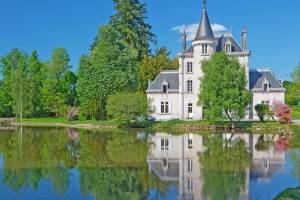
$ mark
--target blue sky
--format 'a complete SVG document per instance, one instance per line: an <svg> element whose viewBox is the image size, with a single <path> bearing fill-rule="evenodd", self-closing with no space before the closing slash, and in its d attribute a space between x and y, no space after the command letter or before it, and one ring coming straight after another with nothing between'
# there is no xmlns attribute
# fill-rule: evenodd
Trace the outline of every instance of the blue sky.
<svg viewBox="0 0 300 200"><path fill-rule="evenodd" d="M71 57L71 65L77 70L80 54L87 53L100 25L108 22L109 18L114 12L111 0L0 0L1 4L0 21L0 55L3 55L13 48L19 48L24 50L28 53L34 49L39 51L41 59L46 60L50 58L52 50L57 47L66 47ZM242 28L246 25L248 32L248 48L252 51L251 62L251 68L264 67L272 68L279 78L288 79L290 73L300 60L300 11L300 0L264 0L207 0L209 17L211 22L217 24L222 28L232 32L236 39L240 41ZM158 46L166 46L174 56L180 49L180 33L171 29L181 25L191 25L199 22L201 14L201 0L141 0L147 4L148 14L148 21L153 27L153 31L156 35L158 40Z"/></svg>

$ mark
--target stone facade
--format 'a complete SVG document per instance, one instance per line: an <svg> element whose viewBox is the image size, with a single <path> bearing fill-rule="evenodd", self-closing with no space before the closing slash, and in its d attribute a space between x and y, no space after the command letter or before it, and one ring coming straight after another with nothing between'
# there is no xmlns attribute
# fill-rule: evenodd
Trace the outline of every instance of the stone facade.
<svg viewBox="0 0 300 200"><path fill-rule="evenodd" d="M253 94L253 100L248 110L247 119L258 119L254 109L255 105L262 103L272 103L274 100L284 102L284 98L285 90L270 70L264 70L249 71L249 65L250 51L246 49L246 30L242 31L242 48L231 34L226 33L220 36L215 37L210 24L205 5L204 5L201 19L196 37L187 50L186 47L186 34L183 35L183 51L178 54L179 60L179 71L167 71L161 72L159 76L153 81L149 81L149 86L147 92L147 96L156 112L152 116L157 120L184 119L203 119L203 109L198 103L201 82L200 80L203 75L201 64L203 60L209 60L214 53L223 51L229 55L237 58L240 62L241 66L245 68L246 75L248 82L248 88ZM267 90L263 87L268 83Z"/></svg>

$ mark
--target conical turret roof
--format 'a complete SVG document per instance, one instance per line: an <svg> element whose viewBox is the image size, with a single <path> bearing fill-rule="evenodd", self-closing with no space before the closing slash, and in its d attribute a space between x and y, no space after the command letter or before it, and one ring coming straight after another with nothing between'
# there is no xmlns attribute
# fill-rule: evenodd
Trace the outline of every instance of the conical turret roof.
<svg viewBox="0 0 300 200"><path fill-rule="evenodd" d="M206 0L204 0L203 3L203 10L202 15L199 26L198 31L196 37L194 41L205 40L212 40L214 39L214 35L212 30L209 18L207 13L206 6Z"/></svg>

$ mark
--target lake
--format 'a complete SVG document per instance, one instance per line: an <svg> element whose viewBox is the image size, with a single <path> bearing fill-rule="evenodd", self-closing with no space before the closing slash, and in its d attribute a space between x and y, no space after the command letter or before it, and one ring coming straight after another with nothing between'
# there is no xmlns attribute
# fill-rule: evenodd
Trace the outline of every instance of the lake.
<svg viewBox="0 0 300 200"><path fill-rule="evenodd" d="M286 141L286 136L269 134L226 133L220 134L212 133L194 134L190 133L182 134L175 134L160 132L134 131L121 130L93 131L59 128L17 128L16 130L0 131L0 199L7 200L92 200L96 199L111 200L133 199L162 200L174 200L178 199L197 200L238 200L243 199L264 200L273 199L280 193L289 188L294 188L300 186L300 149L290 149Z"/></svg>

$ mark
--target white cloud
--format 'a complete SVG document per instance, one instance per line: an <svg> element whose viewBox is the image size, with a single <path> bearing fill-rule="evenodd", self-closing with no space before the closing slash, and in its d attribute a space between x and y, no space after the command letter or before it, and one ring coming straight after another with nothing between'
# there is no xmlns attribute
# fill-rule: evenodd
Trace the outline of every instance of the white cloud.
<svg viewBox="0 0 300 200"><path fill-rule="evenodd" d="M199 24L197 23L193 23L195 24L184 25L180 25L175 27L170 30L175 31L182 34L184 31L185 29L187 36L187 40L190 41L194 40L196 36ZM212 24L211 25L212 29L215 35L220 35L218 34L223 33L229 30L223 25L214 23Z"/></svg>

